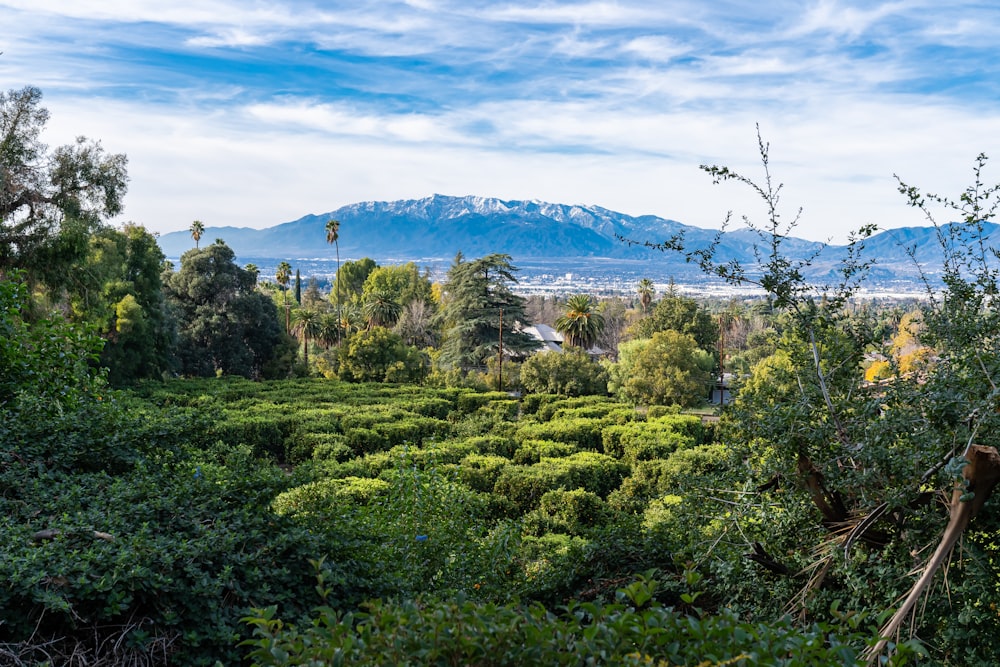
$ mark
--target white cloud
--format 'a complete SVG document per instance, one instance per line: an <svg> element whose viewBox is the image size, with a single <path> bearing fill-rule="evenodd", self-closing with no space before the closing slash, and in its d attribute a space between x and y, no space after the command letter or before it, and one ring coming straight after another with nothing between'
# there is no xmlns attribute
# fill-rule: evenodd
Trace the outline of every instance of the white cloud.
<svg viewBox="0 0 1000 667"><path fill-rule="evenodd" d="M492 20L526 23L615 26L626 25L640 25L659 14L643 8L615 2L597 2L579 3L546 3L530 5L506 5L493 7L483 12L483 16Z"/></svg>

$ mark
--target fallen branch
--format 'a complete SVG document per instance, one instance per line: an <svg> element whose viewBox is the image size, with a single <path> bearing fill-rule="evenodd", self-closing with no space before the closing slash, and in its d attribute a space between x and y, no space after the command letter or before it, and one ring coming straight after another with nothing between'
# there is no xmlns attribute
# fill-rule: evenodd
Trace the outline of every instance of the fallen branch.
<svg viewBox="0 0 1000 667"><path fill-rule="evenodd" d="M900 607L880 631L881 639L863 655L869 666L878 661L890 638L896 635L906 617L911 613L917 601L930 584L937 571L947 560L956 544L973 518L983 506L1000 480L1000 455L995 448L970 444L965 456L968 463L962 470L964 481L956 483L949 506L950 518L937 548L927 563L921 576L913 586Z"/></svg>

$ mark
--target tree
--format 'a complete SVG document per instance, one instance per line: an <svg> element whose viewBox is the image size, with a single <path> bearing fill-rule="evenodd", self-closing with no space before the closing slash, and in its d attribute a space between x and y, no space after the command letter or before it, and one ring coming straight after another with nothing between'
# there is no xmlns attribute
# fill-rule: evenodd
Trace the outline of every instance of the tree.
<svg viewBox="0 0 1000 667"><path fill-rule="evenodd" d="M639 337L650 337L657 332L671 330L692 335L701 349L714 350L718 340L719 331L718 324L708 311L693 298L682 296L669 289L662 299L658 302L649 316L638 321L634 326L634 334Z"/></svg>
<svg viewBox="0 0 1000 667"><path fill-rule="evenodd" d="M434 325L434 311L424 300L415 299L403 308L394 328L395 332L402 336L408 344L420 347L424 347L433 345L437 337Z"/></svg>
<svg viewBox="0 0 1000 667"><path fill-rule="evenodd" d="M91 236L88 255L74 266L67 291L73 320L94 324L105 342L100 363L109 369L108 378L113 385L120 386L145 378L157 378L172 365L175 324L168 311L165 300L161 272L164 257L155 237L143 227L130 224L119 230L105 228Z"/></svg>
<svg viewBox="0 0 1000 667"><path fill-rule="evenodd" d="M234 263L234 252L220 240L201 250L196 248L182 255L180 271L168 274L165 284L167 300L178 321L178 337L177 354L181 372L188 375L211 376L220 373L240 375L251 378L286 375L288 370L271 366L286 337L281 331L274 302L266 295L254 289L252 275Z"/></svg>
<svg viewBox="0 0 1000 667"><path fill-rule="evenodd" d="M638 282L637 290L640 300L641 308L643 312L648 314L650 305L655 295L655 287L653 281L647 278L643 278Z"/></svg>
<svg viewBox="0 0 1000 667"><path fill-rule="evenodd" d="M253 279L254 287L256 287L260 272L259 267L253 263L249 263L244 266L244 269L249 273L250 273Z"/></svg>
<svg viewBox="0 0 1000 667"><path fill-rule="evenodd" d="M399 303L395 301L388 290L373 290L365 294L362 308L368 327L392 327L398 319L402 309Z"/></svg>
<svg viewBox="0 0 1000 667"><path fill-rule="evenodd" d="M40 105L42 95L38 88L27 87L0 94L0 279L16 268L26 269L30 281L44 283L54 290L60 289L70 277L69 266L86 254L89 233L97 229L103 221L121 212L128 179L125 154L106 154L100 144L81 137L73 144L50 151L39 138L49 117L48 111Z"/></svg>
<svg viewBox="0 0 1000 667"><path fill-rule="evenodd" d="M988 238L999 206L1000 186L982 183L983 154L976 159L974 183L954 199L924 192L899 180L899 192L934 225L941 252L941 276L924 275L926 291L918 329L908 326L906 347L932 349L915 374L896 373L886 383L866 383L862 370L866 355L873 349L892 360L892 345L871 313L853 311L849 302L874 261L864 257L864 246L875 227L865 226L852 236L832 284L812 285L803 276L815 257L791 261L782 248L801 213L788 217L778 211L782 186L771 179L768 146L757 133L764 178L758 181L721 166L702 166L717 184L731 181L750 187L763 201L765 223L742 218L759 240L754 249L761 266L747 267L716 259L715 247L684 249L682 238L672 238L658 247L682 252L709 273L733 284L754 285L767 291L770 305L785 321L776 353L755 366L754 375L719 424L748 478L734 482L768 495L736 510L752 555L748 565L744 546L726 558L735 569L719 586L736 605L745 599L766 613L785 614L791 609L820 618L830 603L878 614L899 604L898 582L912 571L914 554L928 553L927 545L937 542L920 575L864 657L868 664L881 664L906 619L914 619L930 661L945 663L962 654L963 663L990 664L999 648L996 632L985 631L977 618L994 594L1000 566L990 550L999 520L987 503L1000 480L1000 457L989 436L1000 428L996 403L1000 381L1000 291L995 253ZM930 584L962 537L970 553L941 592ZM761 581L780 591L783 569L813 573L804 583L787 582L772 604L759 597ZM702 526L732 516L734 506L697 519ZM945 517L933 499L942 490L950 499ZM719 559L723 529L712 557ZM775 561L786 558L795 566L790 569ZM937 223L940 208L949 222ZM743 529L760 521L761 530ZM914 605L925 595L919 615Z"/></svg>
<svg viewBox="0 0 1000 667"><path fill-rule="evenodd" d="M337 271L334 289L334 299L335 305L339 308L341 304L340 285L339 279L340 273L339 242L339 235L340 221L331 218L327 222L325 226L327 242L335 244L337 267Z"/></svg>
<svg viewBox="0 0 1000 667"><path fill-rule="evenodd" d="M567 299L567 311L555 321L555 328L566 337L568 344L587 350L592 348L603 331L604 327L604 319L602 315L594 310L595 302L589 295L576 295Z"/></svg>
<svg viewBox="0 0 1000 667"><path fill-rule="evenodd" d="M652 405L677 405L688 407L704 403L711 378L712 356L700 349L692 336L671 330L655 333L652 338L635 340L624 343L619 347L619 362L606 365L610 376L609 389L620 398L639 404Z"/></svg>
<svg viewBox="0 0 1000 667"><path fill-rule="evenodd" d="M287 297L287 289L291 276L291 267L287 262L283 261L279 263L276 272L276 282L281 286L283 295L283 303L285 311L285 327L287 333L290 327L289 316L289 307Z"/></svg>
<svg viewBox="0 0 1000 667"><path fill-rule="evenodd" d="M321 313L311 308L300 308L295 311L293 319L294 324L292 330L294 334L302 337L303 345L304 363L308 369L309 358L308 351L310 339L316 340L320 335L322 331Z"/></svg>
<svg viewBox="0 0 1000 667"><path fill-rule="evenodd" d="M389 298L404 308L416 299L422 301L430 306L434 303L432 292L432 284L428 273L421 273L414 261L399 265L379 266L374 268L365 279L362 289L362 302L366 301L368 295L373 292L385 292Z"/></svg>
<svg viewBox="0 0 1000 667"><path fill-rule="evenodd" d="M428 361L425 355L415 348L405 344L399 336L382 327L378 326L354 333L347 342L339 348L338 362L338 376L342 379L355 382L412 382L421 380L428 373Z"/></svg>
<svg viewBox="0 0 1000 667"><path fill-rule="evenodd" d="M577 396L607 393L607 375L605 370L582 349L572 348L561 353L555 352L542 352L534 354L521 364L520 381L527 392L560 394L568 396Z"/></svg>
<svg viewBox="0 0 1000 667"><path fill-rule="evenodd" d="M518 270L511 263L510 255L503 254L491 254L475 260L465 261L460 252L450 268L444 288L445 298L440 317L444 327L444 338L440 362L447 367L458 367L466 370L485 367L486 358L497 355L501 340L501 310L503 319L502 342L505 354L523 354L536 348L538 342L522 331L523 327L530 325L524 313L524 299L512 292L510 285L516 282L515 274Z"/></svg>
<svg viewBox="0 0 1000 667"><path fill-rule="evenodd" d="M199 247L199 243L204 233L205 229L204 223L199 220L194 220L189 228L192 239L195 241L197 250Z"/></svg>
<svg viewBox="0 0 1000 667"><path fill-rule="evenodd" d="M295 300L298 304L302 304L302 283L300 271L297 267L296 269L295 274Z"/></svg>
<svg viewBox="0 0 1000 667"><path fill-rule="evenodd" d="M368 277L378 266L376 262L370 258L366 257L356 261L348 261L338 268L331 294L336 305L338 299L341 304L351 301L360 302L362 297L363 287Z"/></svg>

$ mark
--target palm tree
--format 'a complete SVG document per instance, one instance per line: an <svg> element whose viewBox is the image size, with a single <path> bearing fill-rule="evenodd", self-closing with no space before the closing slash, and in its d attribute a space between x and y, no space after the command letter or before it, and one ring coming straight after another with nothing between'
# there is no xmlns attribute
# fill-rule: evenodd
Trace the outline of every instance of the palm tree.
<svg viewBox="0 0 1000 667"><path fill-rule="evenodd" d="M276 280L282 288L283 294L283 298L286 316L286 332L289 331L289 308L287 298L287 286L291 277L291 267L287 262L283 261L277 266L276 276Z"/></svg>
<svg viewBox="0 0 1000 667"><path fill-rule="evenodd" d="M307 368L309 362L308 355L308 351L310 339L315 339L321 334L321 314L316 310L309 308L300 308L295 312L294 325L292 330L295 335L301 335L303 341L304 361Z"/></svg>
<svg viewBox="0 0 1000 667"><path fill-rule="evenodd" d="M588 295L574 295L567 300L567 312L555 321L555 329L565 336L568 344L577 346L586 350L594 346L604 327L604 317L592 309L597 303Z"/></svg>
<svg viewBox="0 0 1000 667"><path fill-rule="evenodd" d="M260 269L257 265L252 263L249 263L245 265L244 269L251 274L253 281L253 285L256 290L257 285L257 281L260 273Z"/></svg>
<svg viewBox="0 0 1000 667"><path fill-rule="evenodd" d="M641 307L644 313L648 313L649 307L655 295L655 287L653 282L647 278L642 278L638 284L637 291L639 295Z"/></svg>
<svg viewBox="0 0 1000 667"><path fill-rule="evenodd" d="M319 321L319 330L314 339L325 349L328 349L340 340L341 325L340 318L336 312L326 312L321 314Z"/></svg>
<svg viewBox="0 0 1000 667"><path fill-rule="evenodd" d="M352 303L342 304L340 308L334 311L338 319L340 331L344 334L348 336L360 330L361 326L364 322L364 317L360 307Z"/></svg>
<svg viewBox="0 0 1000 667"><path fill-rule="evenodd" d="M189 228L191 236L196 243L196 249L198 249L200 240L204 233L205 229L204 223L199 220L194 220Z"/></svg>
<svg viewBox="0 0 1000 667"><path fill-rule="evenodd" d="M339 310L340 304L340 286L339 273L340 269L339 250L339 231L340 221L331 218L327 222L325 227L326 231L326 239L328 243L334 243L336 251L337 271L335 283L335 303Z"/></svg>
<svg viewBox="0 0 1000 667"><path fill-rule="evenodd" d="M398 319L402 309L399 303L393 300L392 295L386 290L372 290L365 298L363 305L363 312L369 329L377 326L388 327L393 325Z"/></svg>

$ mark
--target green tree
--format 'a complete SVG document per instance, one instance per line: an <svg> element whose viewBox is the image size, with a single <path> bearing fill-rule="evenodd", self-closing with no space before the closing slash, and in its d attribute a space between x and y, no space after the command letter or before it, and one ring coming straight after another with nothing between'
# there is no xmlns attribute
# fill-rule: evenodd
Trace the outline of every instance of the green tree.
<svg viewBox="0 0 1000 667"><path fill-rule="evenodd" d="M281 261L276 270L276 281L282 289L284 310L285 310L285 327L286 333L290 328L290 312L287 297L287 289L291 276L291 266L285 261Z"/></svg>
<svg viewBox="0 0 1000 667"><path fill-rule="evenodd" d="M70 278L69 266L86 255L89 234L101 226L101 222L121 212L128 179L125 154L106 154L100 144L81 137L73 144L50 151L39 139L49 117L48 111L40 105L42 94L36 87L0 93L0 279L16 268L27 269L29 281L43 283L58 292Z"/></svg>
<svg viewBox="0 0 1000 667"><path fill-rule="evenodd" d="M393 299L393 296L389 290L377 289L366 292L362 308L368 327L392 327L398 319L402 309L401 305Z"/></svg>
<svg viewBox="0 0 1000 667"><path fill-rule="evenodd" d="M378 326L354 333L346 343L339 348L338 369L337 374L342 379L355 382L412 382L424 379L429 369L429 362L424 354L415 348L405 344L400 336L382 327Z"/></svg>
<svg viewBox="0 0 1000 667"><path fill-rule="evenodd" d="M201 250L191 250L181 256L181 270L167 275L165 291L169 305L177 317L178 327L177 354L182 374L198 376L210 376L219 373L234 374L252 378L282 374L286 369L265 370L279 353L284 342L274 303L268 296L254 289L252 275L234 263L234 252L220 240Z"/></svg>
<svg viewBox="0 0 1000 667"><path fill-rule="evenodd" d="M639 296L641 308L643 313L649 313L649 308L655 296L655 287L653 281L648 278L642 278L637 285L637 292Z"/></svg>
<svg viewBox="0 0 1000 667"><path fill-rule="evenodd" d="M304 362L307 368L309 363L309 355L308 353L310 340L315 340L320 336L322 329L321 314L315 309L302 307L296 310L293 319L293 323L292 332L296 335L302 337Z"/></svg>
<svg viewBox="0 0 1000 667"><path fill-rule="evenodd" d="M259 279L260 271L259 267L253 263L249 263L244 266L244 269L249 273L250 273L253 279L254 287L256 287L258 279Z"/></svg>
<svg viewBox="0 0 1000 667"><path fill-rule="evenodd" d="M546 393L576 396L607 393L607 374L600 364L591 359L587 352L578 348L570 348L561 352L542 352L534 354L521 364L520 373L521 383L526 391L534 393Z"/></svg>
<svg viewBox="0 0 1000 667"><path fill-rule="evenodd" d="M348 302L360 303L362 299L363 288L368 276L379 266L373 259L367 257L356 261L348 261L338 268L331 295L335 304L339 300L341 304Z"/></svg>
<svg viewBox="0 0 1000 667"><path fill-rule="evenodd" d="M189 228L192 239L196 242L196 249L199 249L199 243L205 231L205 227L203 222L199 220L194 220Z"/></svg>
<svg viewBox="0 0 1000 667"><path fill-rule="evenodd" d="M417 299L429 305L433 303L432 284L429 277L426 273L422 274L416 264L412 262L399 265L379 266L372 270L365 280L362 290L362 301L366 300L369 294L375 292L384 292L395 302L404 308Z"/></svg>
<svg viewBox="0 0 1000 667"><path fill-rule="evenodd" d="M175 324L168 311L165 300L161 274L164 257L154 236L139 225L126 225L122 230L102 229L91 237L87 257L74 268L72 282L68 288L71 307L75 320L94 324L106 342L101 354L101 364L109 369L109 381L117 387L144 378L157 378L172 365Z"/></svg>
<svg viewBox="0 0 1000 667"><path fill-rule="evenodd" d="M595 311L596 302L589 295L574 295L568 299L566 312L555 321L555 328L566 337L566 341L569 345L588 350L594 346L604 329L604 316Z"/></svg>
<svg viewBox="0 0 1000 667"><path fill-rule="evenodd" d="M330 218L325 225L326 237L327 243L331 243L335 245L337 268L334 287L334 302L339 310L341 303L340 283L339 278L340 274L339 237L340 221Z"/></svg>
<svg viewBox="0 0 1000 667"><path fill-rule="evenodd" d="M445 298L441 313L444 330L440 363L447 367L459 367L465 369L484 367L487 358L497 355L501 340L506 354L523 354L536 348L538 342L521 330L529 325L524 312L524 299L511 291L511 284L516 283L516 268L512 265L510 256L505 254L491 254L475 260L467 261L459 254L450 268L444 288Z"/></svg>
<svg viewBox="0 0 1000 667"><path fill-rule="evenodd" d="M655 333L650 339L637 339L619 345L619 362L606 365L610 377L609 390L621 398L638 404L655 405L678 405L686 407L702 404L706 398L711 375L712 358L708 353L700 349L692 336L670 330Z"/></svg>
<svg viewBox="0 0 1000 667"><path fill-rule="evenodd" d="M694 299L677 294L674 290L669 290L655 306L649 316L638 321L634 326L635 336L648 338L657 332L669 330L692 335L700 348L707 350L714 350L718 340L719 330L718 325L709 312Z"/></svg>

